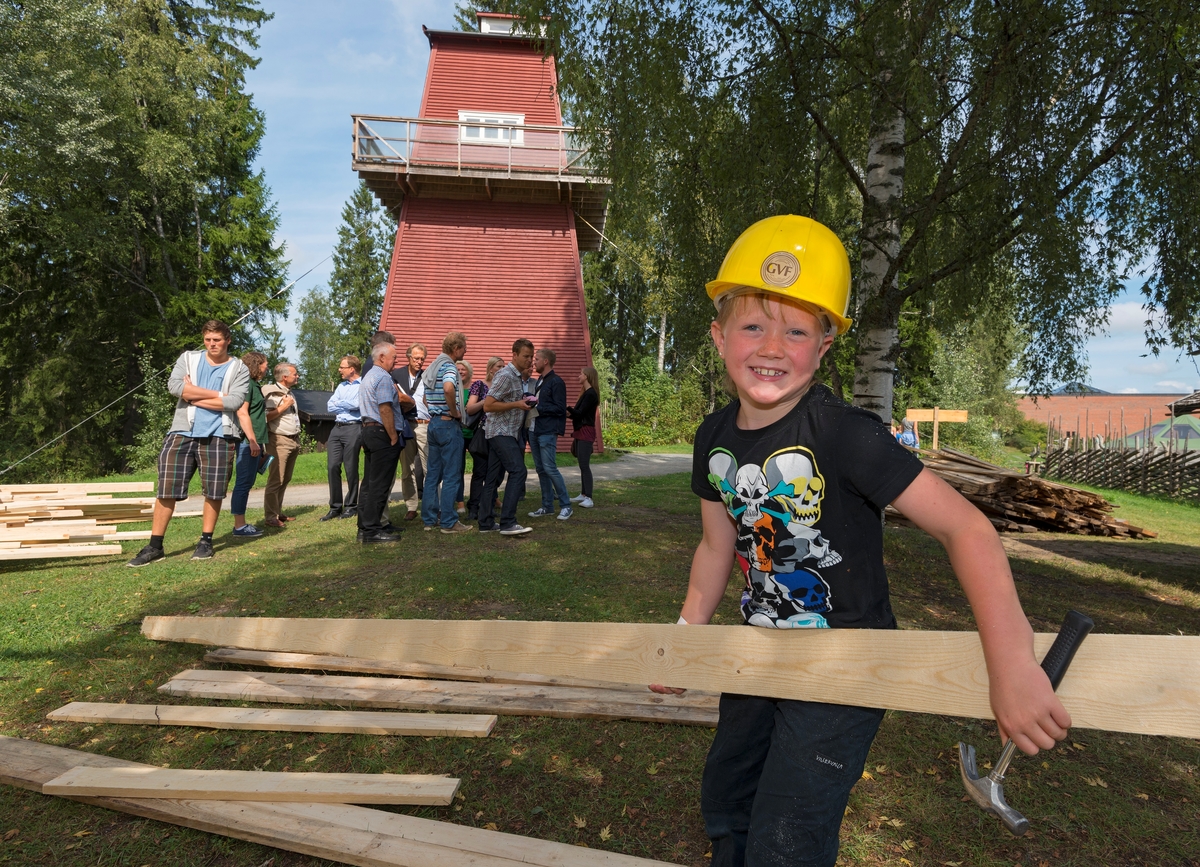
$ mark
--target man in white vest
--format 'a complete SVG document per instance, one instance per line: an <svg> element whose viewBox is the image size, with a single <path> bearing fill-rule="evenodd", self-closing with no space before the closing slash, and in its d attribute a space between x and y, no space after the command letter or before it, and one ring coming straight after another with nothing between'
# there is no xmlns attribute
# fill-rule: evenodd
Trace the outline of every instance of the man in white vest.
<svg viewBox="0 0 1200 867"><path fill-rule="evenodd" d="M224 322L210 320L201 328L205 350L185 352L177 359L168 382L168 390L177 400L176 410L158 459L158 481L150 542L127 565L141 567L164 557L164 537L177 502L188 498L188 487L193 476L199 470L204 501L201 537L192 556L193 561L213 558L212 537L231 476L237 445L242 435L235 415L246 399L250 383L249 371L243 363L228 354L232 333Z"/></svg>

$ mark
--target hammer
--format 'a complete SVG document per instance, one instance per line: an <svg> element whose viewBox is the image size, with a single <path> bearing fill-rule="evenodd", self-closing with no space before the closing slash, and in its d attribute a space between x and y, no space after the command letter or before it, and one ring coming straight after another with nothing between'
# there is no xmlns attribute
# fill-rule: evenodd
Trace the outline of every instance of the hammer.
<svg viewBox="0 0 1200 867"><path fill-rule="evenodd" d="M971 746L960 742L958 746L961 776L968 795L978 806L997 815L1014 836L1023 836L1029 828L1029 821L1006 803L1003 788L1004 775L1016 752L1016 745L1009 739L994 767L987 776L980 777L976 762L976 750ZM1059 685L1076 652L1089 632L1094 628L1094 623L1090 618L1072 609L1067 614L1053 644L1041 664L1055 691Z"/></svg>

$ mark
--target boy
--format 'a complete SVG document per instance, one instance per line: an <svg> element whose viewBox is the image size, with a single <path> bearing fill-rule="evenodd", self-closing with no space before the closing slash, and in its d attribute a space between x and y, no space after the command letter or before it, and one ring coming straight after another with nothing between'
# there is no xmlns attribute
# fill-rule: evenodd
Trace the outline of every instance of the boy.
<svg viewBox="0 0 1200 867"><path fill-rule="evenodd" d="M706 286L719 312L710 330L738 398L703 421L695 438L692 490L701 497L703 537L694 557L680 624L707 624L720 602L736 559L746 581L741 608L746 623L758 627L895 628L883 563L881 511L889 502L944 545L977 619L990 679L991 703L1002 733L1031 755L1064 739L1070 720L1034 656L1031 629L1022 612L1002 546L986 518L896 442L880 419L843 401L812 379L835 335L848 329L849 262L842 244L828 228L807 218L788 215L765 219L747 229L728 252L717 279ZM883 710L725 694L721 697L719 724L702 779L702 810L713 847L712 866L835 864L839 829L851 788L860 776Z"/></svg>
<svg viewBox="0 0 1200 867"><path fill-rule="evenodd" d="M213 558L212 537L231 476L237 444L243 436L235 417L249 389L249 371L243 363L228 354L232 333L224 322L209 320L202 328L204 351L183 352L177 359L168 382L168 391L178 399L173 421L158 458L158 481L150 542L126 565L139 568L164 557L163 540L177 502L187 499L190 480L199 470L204 500L201 537L192 556L193 561Z"/></svg>

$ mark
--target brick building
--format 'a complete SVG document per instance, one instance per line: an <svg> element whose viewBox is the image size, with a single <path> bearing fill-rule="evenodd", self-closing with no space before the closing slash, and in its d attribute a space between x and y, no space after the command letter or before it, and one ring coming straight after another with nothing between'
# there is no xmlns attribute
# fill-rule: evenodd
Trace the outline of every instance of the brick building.
<svg viewBox="0 0 1200 867"><path fill-rule="evenodd" d="M1145 427L1165 422L1170 416L1169 404L1188 396L1182 393L1144 394L1117 394L1095 392L1084 394L1056 394L1035 398L1027 396L1021 398L1019 408L1027 419L1045 424L1050 423L1060 432L1088 437L1098 436L1112 438L1134 434Z"/></svg>

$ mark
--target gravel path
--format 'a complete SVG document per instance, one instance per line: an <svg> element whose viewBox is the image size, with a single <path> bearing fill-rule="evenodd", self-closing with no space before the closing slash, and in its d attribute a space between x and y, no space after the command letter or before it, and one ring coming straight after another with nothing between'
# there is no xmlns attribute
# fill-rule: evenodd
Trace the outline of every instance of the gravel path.
<svg viewBox="0 0 1200 867"><path fill-rule="evenodd" d="M615 461L596 464L592 467L594 481L601 482L653 476L691 471L692 456L685 454L652 454L630 453L621 456ZM328 489L326 485L290 485L284 496L284 510L288 506L325 506L328 502ZM579 471L577 466L560 467L570 493L577 493L579 488ZM250 494L249 509L261 509L263 502L263 489L255 489ZM527 483L528 489L538 489L537 473L530 468ZM393 502L400 499L400 484L398 478L390 498ZM469 489L470 481L469 474L465 482Z"/></svg>

